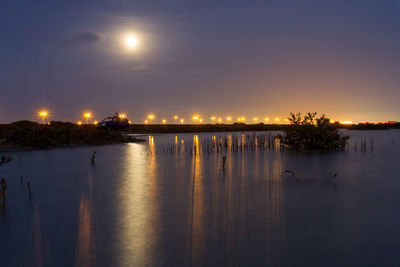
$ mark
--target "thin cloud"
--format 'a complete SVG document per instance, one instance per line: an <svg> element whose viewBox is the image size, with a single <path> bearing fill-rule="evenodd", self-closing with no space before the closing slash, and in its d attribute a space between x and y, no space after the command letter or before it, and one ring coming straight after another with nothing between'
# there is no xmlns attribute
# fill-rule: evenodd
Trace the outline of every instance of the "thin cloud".
<svg viewBox="0 0 400 267"><path fill-rule="evenodd" d="M102 34L96 32L90 31L80 31L82 32L77 32L74 37L74 39L77 43L88 44L92 44L100 42L103 38Z"/></svg>
<svg viewBox="0 0 400 267"><path fill-rule="evenodd" d="M138 66L134 66L130 68L132 71L139 71L148 70L149 68L148 66L144 65L136 65Z"/></svg>

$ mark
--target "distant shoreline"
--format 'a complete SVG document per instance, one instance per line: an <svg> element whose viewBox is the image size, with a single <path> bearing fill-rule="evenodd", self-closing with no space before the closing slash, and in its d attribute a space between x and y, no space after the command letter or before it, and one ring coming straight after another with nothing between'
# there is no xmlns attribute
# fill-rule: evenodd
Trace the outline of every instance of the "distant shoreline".
<svg viewBox="0 0 400 267"><path fill-rule="evenodd" d="M168 134L191 133L244 132L273 131L282 131L292 125L272 124L246 124L242 123L226 124L131 124L126 131L112 131L92 125L79 125L68 122L52 122L48 125L44 125L28 121L20 121L9 124L0 124L0 152L42 149L61 148L69 148L102 145L127 143L136 142L143 142L146 140L130 135L135 134ZM377 130L400 129L400 124L360 124L358 125L336 125L337 128L352 130Z"/></svg>
<svg viewBox="0 0 400 267"><path fill-rule="evenodd" d="M282 131L286 128L292 126L287 124L262 124L264 123L254 124L235 123L233 124L131 124L128 130L128 134L152 134L175 133L193 133L216 132L232 132L265 131ZM379 130L400 129L400 123L396 124L359 124L347 125L335 124L336 127L340 129L357 130Z"/></svg>
<svg viewBox="0 0 400 267"><path fill-rule="evenodd" d="M42 149L61 148L83 147L88 146L128 143L136 143L145 141L145 140L130 136L117 131L110 131L91 125L78 125L67 122L53 122L48 125L44 125L28 121L21 121L9 124L0 124L0 152Z"/></svg>

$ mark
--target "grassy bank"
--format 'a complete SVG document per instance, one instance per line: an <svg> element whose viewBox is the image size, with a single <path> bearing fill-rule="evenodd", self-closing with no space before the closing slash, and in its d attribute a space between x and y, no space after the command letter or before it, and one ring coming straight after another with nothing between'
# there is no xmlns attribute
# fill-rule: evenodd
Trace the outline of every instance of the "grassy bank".
<svg viewBox="0 0 400 267"><path fill-rule="evenodd" d="M130 142L138 142L142 140L130 137L117 132L98 128L92 125L78 125L67 122L53 122L49 125L42 125L34 122L26 121L20 121L9 124L0 125L0 150L6 150L16 148L41 148L64 147L72 146L95 145L110 144Z"/></svg>

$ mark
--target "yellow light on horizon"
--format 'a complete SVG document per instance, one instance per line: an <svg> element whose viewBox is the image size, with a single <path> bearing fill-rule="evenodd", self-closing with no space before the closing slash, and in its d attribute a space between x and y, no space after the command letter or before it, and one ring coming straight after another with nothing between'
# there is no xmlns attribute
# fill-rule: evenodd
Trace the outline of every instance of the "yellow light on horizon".
<svg viewBox="0 0 400 267"><path fill-rule="evenodd" d="M164 124L166 124L166 119L163 119L162 122Z"/></svg>
<svg viewBox="0 0 400 267"><path fill-rule="evenodd" d="M232 119L233 118L229 116L225 119L228 121L231 121Z"/></svg>
<svg viewBox="0 0 400 267"><path fill-rule="evenodd" d="M218 118L218 123L221 123L222 122L222 118Z"/></svg>
<svg viewBox="0 0 400 267"><path fill-rule="evenodd" d="M210 119L213 121L217 120L216 119L215 115L214 117L213 115Z"/></svg>
<svg viewBox="0 0 400 267"><path fill-rule="evenodd" d="M148 124L150 122L147 120L145 120L145 124Z"/></svg>
<svg viewBox="0 0 400 267"><path fill-rule="evenodd" d="M49 115L49 111L45 109L41 109L38 113L38 115L42 120L42 124L45 124L45 121Z"/></svg>
<svg viewBox="0 0 400 267"><path fill-rule="evenodd" d="M97 125L98 123L97 119L95 122L94 120L94 125Z"/></svg>
<svg viewBox="0 0 400 267"><path fill-rule="evenodd" d="M267 118L265 118L265 121L269 121L270 120L267 116Z"/></svg>
<svg viewBox="0 0 400 267"><path fill-rule="evenodd" d="M191 118L195 121L199 120L199 117L196 115Z"/></svg>
<svg viewBox="0 0 400 267"><path fill-rule="evenodd" d="M176 114L174 117L174 120L177 120L178 118L178 116Z"/></svg>
<svg viewBox="0 0 400 267"><path fill-rule="evenodd" d="M259 118L255 117L254 116L253 121L257 122L255 121L258 121L258 119Z"/></svg>
<svg viewBox="0 0 400 267"><path fill-rule="evenodd" d="M77 122L78 125L82 125L82 122L80 121Z"/></svg>
<svg viewBox="0 0 400 267"><path fill-rule="evenodd" d="M89 111L87 111L83 113L83 116L86 120L86 124L89 124L89 120L92 116L92 113Z"/></svg>
<svg viewBox="0 0 400 267"><path fill-rule="evenodd" d="M119 118L126 118L127 117L126 114L122 113L123 114L119 114Z"/></svg>
<svg viewBox="0 0 400 267"><path fill-rule="evenodd" d="M152 114L149 114L148 117L148 119L152 120L153 119L156 117Z"/></svg>
<svg viewBox="0 0 400 267"><path fill-rule="evenodd" d="M275 118L275 121L278 122L281 120L279 118Z"/></svg>
<svg viewBox="0 0 400 267"><path fill-rule="evenodd" d="M349 125L354 123L351 121L344 121L340 123L343 124Z"/></svg>
<svg viewBox="0 0 400 267"><path fill-rule="evenodd" d="M184 124L182 123L184 123L184 119L180 119L180 123Z"/></svg>

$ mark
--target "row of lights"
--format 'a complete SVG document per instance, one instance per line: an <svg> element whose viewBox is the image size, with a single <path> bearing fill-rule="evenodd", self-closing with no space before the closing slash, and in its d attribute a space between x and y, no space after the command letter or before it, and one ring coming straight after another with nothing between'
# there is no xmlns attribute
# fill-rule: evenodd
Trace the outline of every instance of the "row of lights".
<svg viewBox="0 0 400 267"><path fill-rule="evenodd" d="M203 123L204 119L202 118L198 115L194 115L191 120L196 123ZM210 119L213 122L221 123L223 122L223 118L221 117L211 116ZM155 115L151 114L150 114L144 122L147 124L151 123L155 119ZM174 121L180 122L182 125L185 121L185 119L175 115L174 117ZM246 120L246 117L242 116L237 118L237 122L243 122L243 124ZM233 121L233 117L232 116L228 116L224 118L227 122L231 122ZM163 119L161 120L162 124L167 124L167 119ZM260 120L256 117L252 119L255 123L259 121ZM280 118L276 118L273 120L277 123L281 121ZM269 119L268 117L263 120L266 122L270 122L270 117ZM283 121L288 122L288 118Z"/></svg>
<svg viewBox="0 0 400 267"><path fill-rule="evenodd" d="M43 124L45 123L50 114L49 110L40 110L38 114L41 119ZM89 124L90 120L93 116L91 112L87 111L83 113L83 117L86 121L86 124ZM155 118L155 114L149 114L144 122L147 124L152 123ZM198 123L203 123L204 120L198 115L194 115L192 118L193 122ZM223 123L223 118L214 116L211 116L210 119L212 122ZM185 118L181 118L177 115L173 116L174 121L178 122L182 124L185 122ZM245 122L247 117L242 116L237 118L237 122ZM232 122L234 117L228 116L224 119L228 122ZM339 121L340 124L351 124L354 122L348 121ZM280 123L281 119L277 117L272 120L276 123ZM252 117L252 121L256 123L260 120L256 117ZM119 114L119 118L127 118L126 114ZM267 117L263 119L266 122L270 122L270 118ZM166 124L167 120L165 119L161 119L162 124ZM82 125L82 121L78 121L77 125ZM99 123L95 119L94 123L95 125ZM290 120L287 119L283 119L286 123ZM336 122L331 120L331 124L332 123Z"/></svg>

